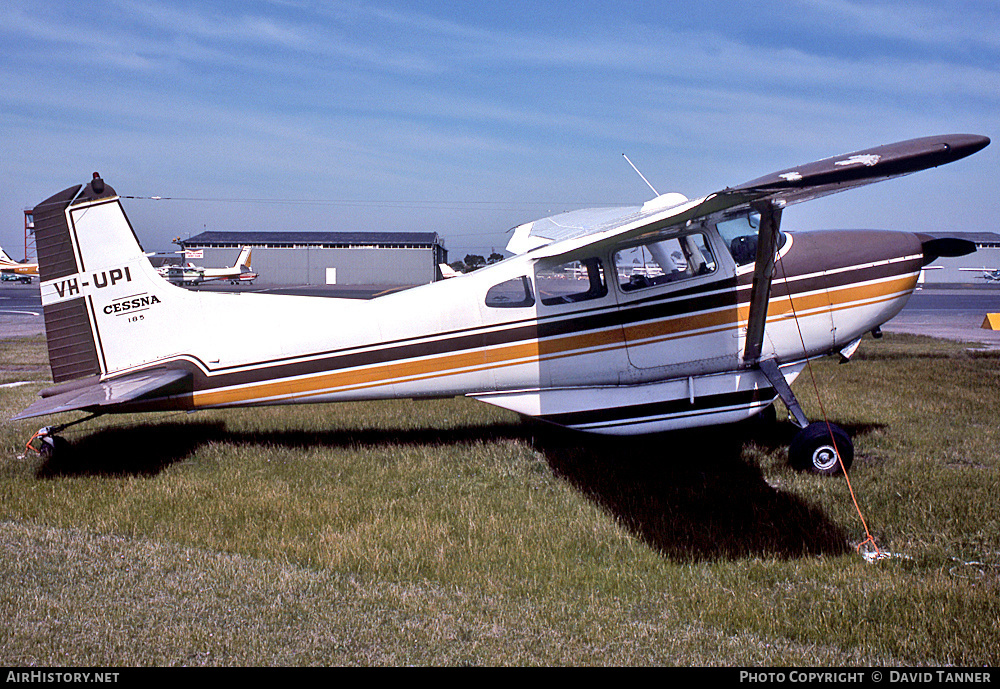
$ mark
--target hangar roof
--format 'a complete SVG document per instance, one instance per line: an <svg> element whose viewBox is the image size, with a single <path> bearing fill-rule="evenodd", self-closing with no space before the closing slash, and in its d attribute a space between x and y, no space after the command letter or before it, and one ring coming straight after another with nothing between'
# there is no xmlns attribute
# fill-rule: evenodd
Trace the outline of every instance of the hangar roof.
<svg viewBox="0 0 1000 689"><path fill-rule="evenodd" d="M244 245L281 247L304 246L404 246L427 247L442 244L441 238L434 232L309 232L292 231L288 232L225 232L209 231L178 241L182 247L240 246Z"/></svg>

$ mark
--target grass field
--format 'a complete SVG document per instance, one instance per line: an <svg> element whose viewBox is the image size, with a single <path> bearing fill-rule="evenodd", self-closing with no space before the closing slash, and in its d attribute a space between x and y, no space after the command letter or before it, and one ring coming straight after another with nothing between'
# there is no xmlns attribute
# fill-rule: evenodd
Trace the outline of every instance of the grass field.
<svg viewBox="0 0 1000 689"><path fill-rule="evenodd" d="M960 344L889 334L879 341L865 341L851 365L822 361L813 368L826 414L854 436L857 456L849 478L868 529L885 558L870 563L855 549L867 536L844 479L797 474L784 465L793 426L749 424L643 438L610 440L557 431L471 400L391 402L101 418L65 432L73 455L47 464L23 446L43 420L14 423L5 421L31 402L48 377L44 340L0 340L0 383L34 381L0 391L0 663L8 666L311 665L800 665L804 666L995 665L1000 661L1000 436L1000 353L972 353ZM821 418L808 370L795 385L808 415Z"/></svg>

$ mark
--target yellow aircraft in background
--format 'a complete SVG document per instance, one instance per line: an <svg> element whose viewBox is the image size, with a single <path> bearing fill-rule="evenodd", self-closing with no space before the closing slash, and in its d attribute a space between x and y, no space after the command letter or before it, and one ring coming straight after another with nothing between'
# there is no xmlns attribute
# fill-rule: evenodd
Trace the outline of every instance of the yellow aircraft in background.
<svg viewBox="0 0 1000 689"><path fill-rule="evenodd" d="M29 283L31 282L32 277L38 277L38 263L19 262L15 261L0 247L0 272L4 275L18 276L19 281Z"/></svg>

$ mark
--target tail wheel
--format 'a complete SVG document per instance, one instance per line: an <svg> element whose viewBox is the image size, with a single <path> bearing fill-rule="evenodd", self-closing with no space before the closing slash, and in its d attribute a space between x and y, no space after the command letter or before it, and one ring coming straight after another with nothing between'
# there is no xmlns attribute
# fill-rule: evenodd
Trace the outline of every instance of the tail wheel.
<svg viewBox="0 0 1000 689"><path fill-rule="evenodd" d="M842 464L844 470L849 469L853 462L854 452L852 441L845 431L838 426L824 422L813 422L795 436L789 448L789 461L794 469L825 475L836 475L842 473Z"/></svg>
<svg viewBox="0 0 1000 689"><path fill-rule="evenodd" d="M44 435L39 438L39 445L38 452L41 458L47 461L51 461L65 454L66 440L60 436L50 435Z"/></svg>

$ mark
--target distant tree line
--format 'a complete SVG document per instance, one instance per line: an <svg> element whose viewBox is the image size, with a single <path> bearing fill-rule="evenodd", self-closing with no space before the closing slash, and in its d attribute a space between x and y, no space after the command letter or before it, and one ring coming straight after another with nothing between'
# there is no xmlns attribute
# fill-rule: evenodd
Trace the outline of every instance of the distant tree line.
<svg viewBox="0 0 1000 689"><path fill-rule="evenodd" d="M494 251L488 258L477 254L467 254L463 260L453 262L448 264L450 267L459 272L470 272L486 265L495 263L504 260L504 255Z"/></svg>

